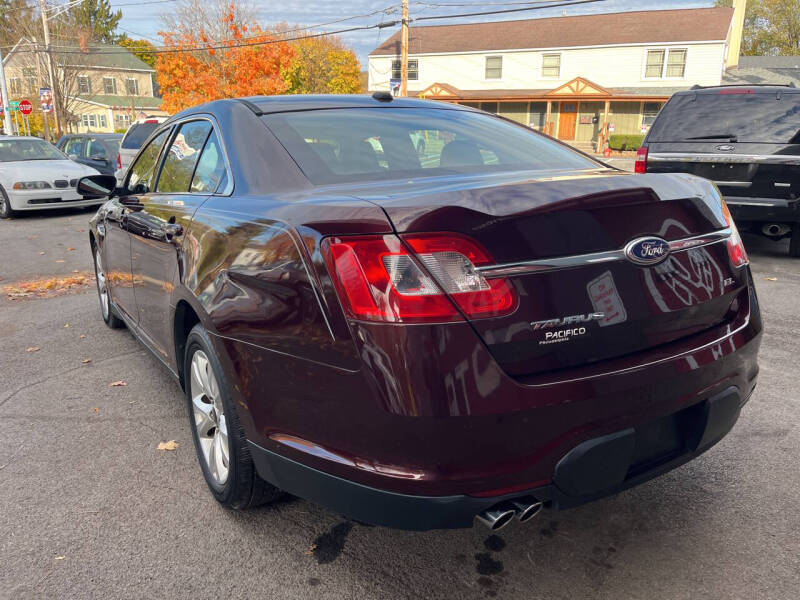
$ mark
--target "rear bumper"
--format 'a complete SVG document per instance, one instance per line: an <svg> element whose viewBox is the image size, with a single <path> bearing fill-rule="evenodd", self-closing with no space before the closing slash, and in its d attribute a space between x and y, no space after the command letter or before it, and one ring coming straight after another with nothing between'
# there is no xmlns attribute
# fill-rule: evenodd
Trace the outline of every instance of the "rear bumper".
<svg viewBox="0 0 800 600"><path fill-rule="evenodd" d="M738 419L741 407L748 400L752 387L743 395L737 387L729 388L677 413L660 419L584 441L565 454L556 466L551 484L494 497L478 497L465 495L427 496L403 494L364 485L312 468L250 442L250 452L260 476L285 491L323 505L348 517L371 524L407 530L423 530L472 527L475 515L501 502L518 497L533 496L555 508L568 508L622 491L666 472L694 458L714 445L729 432Z"/></svg>
<svg viewBox="0 0 800 600"><path fill-rule="evenodd" d="M800 222L800 200L790 200L775 198L755 198L732 196L725 196L724 198L730 209L733 217L738 222Z"/></svg>

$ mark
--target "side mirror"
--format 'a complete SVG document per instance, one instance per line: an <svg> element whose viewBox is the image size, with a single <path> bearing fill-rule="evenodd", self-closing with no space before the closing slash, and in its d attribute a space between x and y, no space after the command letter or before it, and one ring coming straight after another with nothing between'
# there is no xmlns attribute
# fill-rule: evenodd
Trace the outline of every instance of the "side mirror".
<svg viewBox="0 0 800 600"><path fill-rule="evenodd" d="M78 194L84 197L98 197L107 196L112 197L116 195L117 189L116 177L112 175L97 174L83 177L79 179L76 186L76 190Z"/></svg>

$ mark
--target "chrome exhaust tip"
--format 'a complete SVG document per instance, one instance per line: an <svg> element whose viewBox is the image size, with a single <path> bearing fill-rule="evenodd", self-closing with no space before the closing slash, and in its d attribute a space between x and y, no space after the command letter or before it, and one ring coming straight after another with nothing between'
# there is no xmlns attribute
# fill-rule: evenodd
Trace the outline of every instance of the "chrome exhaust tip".
<svg viewBox="0 0 800 600"><path fill-rule="evenodd" d="M493 531L498 531L513 521L516 514L514 506L510 503L501 503L476 515L476 519Z"/></svg>
<svg viewBox="0 0 800 600"><path fill-rule="evenodd" d="M528 521L540 513L544 503L530 496L529 497L517 498L510 501L510 504L514 507L519 519L519 521L523 523Z"/></svg>

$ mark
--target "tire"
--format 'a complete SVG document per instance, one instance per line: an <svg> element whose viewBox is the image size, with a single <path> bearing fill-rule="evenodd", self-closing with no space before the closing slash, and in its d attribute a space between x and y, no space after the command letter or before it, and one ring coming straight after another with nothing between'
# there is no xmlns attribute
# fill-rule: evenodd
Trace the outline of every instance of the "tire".
<svg viewBox="0 0 800 600"><path fill-rule="evenodd" d="M0 219L9 219L15 217L15 211L11 207L9 199L4 189L0 185Z"/></svg>
<svg viewBox="0 0 800 600"><path fill-rule="evenodd" d="M283 495L281 491L258 476L250 455L245 432L241 425L229 392L229 387L219 360L207 333L201 324L196 324L188 335L184 359L185 393L193 441L204 478L215 499L224 506L239 510L273 502Z"/></svg>
<svg viewBox="0 0 800 600"><path fill-rule="evenodd" d="M99 246L93 245L93 251L96 282L101 311L101 315L106 325L113 329L117 329L125 327L124 321L118 317L112 304L107 287L107 281L100 251Z"/></svg>
<svg viewBox="0 0 800 600"><path fill-rule="evenodd" d="M789 253L791 257L800 258L800 223L793 223L790 239Z"/></svg>

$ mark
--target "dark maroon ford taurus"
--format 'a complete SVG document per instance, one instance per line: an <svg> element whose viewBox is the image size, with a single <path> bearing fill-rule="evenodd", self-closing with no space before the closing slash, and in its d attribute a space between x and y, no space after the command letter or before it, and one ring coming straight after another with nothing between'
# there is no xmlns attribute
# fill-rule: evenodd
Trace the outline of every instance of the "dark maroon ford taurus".
<svg viewBox="0 0 800 600"><path fill-rule="evenodd" d="M198 457L211 492L225 506L244 508L275 499L284 490L364 522L408 529L470 527L475 517L494 528L530 518L543 506L569 507L631 487L698 456L728 433L755 387L762 324L745 251L725 206L712 182L682 174L625 174L512 122L463 107L375 95L354 97L280 97L217 101L182 112L159 126L139 152L119 189L108 176L94 175L79 182L81 194L112 196L92 220L91 235L103 318L110 327L127 326L178 378L185 392Z"/></svg>

